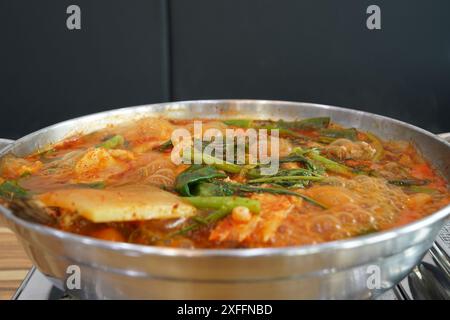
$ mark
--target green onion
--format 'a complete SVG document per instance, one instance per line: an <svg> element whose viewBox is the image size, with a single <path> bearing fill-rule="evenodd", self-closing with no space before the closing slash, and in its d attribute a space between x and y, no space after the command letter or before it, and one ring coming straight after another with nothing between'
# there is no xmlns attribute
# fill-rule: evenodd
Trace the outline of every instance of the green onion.
<svg viewBox="0 0 450 320"><path fill-rule="evenodd" d="M183 235L189 232L189 231L193 231L198 229L201 227L206 225L215 223L229 215L231 211L226 207L217 210L211 213L207 216L206 217L196 216L192 218L191 218L194 222L169 235L169 238L172 237L179 235Z"/></svg>
<svg viewBox="0 0 450 320"><path fill-rule="evenodd" d="M266 183L284 181L297 181L301 180L316 181L320 181L324 179L323 177L313 176L272 176L274 177L270 177L260 178L247 181L250 183Z"/></svg>
<svg viewBox="0 0 450 320"><path fill-rule="evenodd" d="M27 170L28 171L24 171L20 176L20 178L24 178L30 176L32 173L31 172Z"/></svg>
<svg viewBox="0 0 450 320"><path fill-rule="evenodd" d="M280 128L293 129L301 130L305 130L320 129L328 127L328 126L330 122L330 117L318 117L314 118L308 118L296 121L287 122L280 119L277 123Z"/></svg>
<svg viewBox="0 0 450 320"><path fill-rule="evenodd" d="M394 180L388 180L389 183L394 185L401 186L421 186L425 185L430 181L426 180L410 179L398 179Z"/></svg>
<svg viewBox="0 0 450 320"><path fill-rule="evenodd" d="M95 189L104 189L105 187L105 182L101 181L97 181L99 182L85 183L81 183L77 184L77 186L90 188Z"/></svg>
<svg viewBox="0 0 450 320"><path fill-rule="evenodd" d="M224 120L223 123L227 125L243 128L251 128L253 124L253 120L247 119L230 119L228 120Z"/></svg>
<svg viewBox="0 0 450 320"><path fill-rule="evenodd" d="M170 235L171 236L181 235L191 231L196 230L202 226L214 223L224 218L231 213L231 212L235 207L242 206L247 207L251 211L255 213L260 213L260 203L259 201L241 197L184 197L184 199L196 207L203 209L217 209L205 217L199 216L192 217L193 223Z"/></svg>
<svg viewBox="0 0 450 320"><path fill-rule="evenodd" d="M295 122L287 122L280 120L274 123L270 123L256 124L253 120L245 119L236 119L224 120L223 123L229 125L244 128L266 129L270 131L273 130L278 130L281 135L291 136L297 138L308 139L310 138L292 130L290 128L296 129L307 128L318 125L321 127L324 123L324 118L315 118L310 120L315 124L310 123L309 119L307 119Z"/></svg>
<svg viewBox="0 0 450 320"><path fill-rule="evenodd" d="M156 148L158 149L158 150L162 152L173 147L173 144L171 140L170 139L168 140Z"/></svg>
<svg viewBox="0 0 450 320"><path fill-rule="evenodd" d="M251 211L255 213L259 213L260 209L260 205L259 201L243 197L230 196L226 197L221 197L217 196L207 197L198 196L194 197L183 197L183 199L189 202L194 206L201 209L215 209L228 208L230 211L234 208L240 206L247 207Z"/></svg>
<svg viewBox="0 0 450 320"><path fill-rule="evenodd" d="M191 190L191 194L195 196L229 196L233 195L233 191L231 190L225 186L219 185L214 183L206 182L202 182L195 184Z"/></svg>
<svg viewBox="0 0 450 320"><path fill-rule="evenodd" d="M125 141L122 135L116 135L108 139L102 143L97 146L107 149L113 149L118 147L124 144Z"/></svg>
<svg viewBox="0 0 450 320"><path fill-rule="evenodd" d="M321 129L319 133L320 133L321 138L325 137L326 138L337 139L342 138L354 141L357 139L357 131L355 128L343 129L330 129L326 128L328 129Z"/></svg>
<svg viewBox="0 0 450 320"><path fill-rule="evenodd" d="M211 166L191 165L189 168L182 172L176 177L175 184L175 190L180 194L184 196L193 196L192 190L198 183L208 181L214 178L225 178L227 175Z"/></svg>
<svg viewBox="0 0 450 320"><path fill-rule="evenodd" d="M231 173L239 173L242 169L242 167L236 164L221 160L209 155L202 153L202 159L203 163L211 165L218 169Z"/></svg>
<svg viewBox="0 0 450 320"><path fill-rule="evenodd" d="M306 139L310 139L309 137L294 131L286 128L279 127L276 125L261 125L263 126L258 126L255 128L260 129L265 129L269 130L270 133L272 129L273 130L279 130L279 133L282 135L290 136L296 138Z"/></svg>
<svg viewBox="0 0 450 320"><path fill-rule="evenodd" d="M410 192L419 193L433 194L438 192L437 190L432 188L421 186L410 186L406 187L406 190Z"/></svg>
<svg viewBox="0 0 450 320"><path fill-rule="evenodd" d="M295 150L289 156L285 157L279 159L279 163L299 162L304 164L308 170L309 170L315 173L321 173L323 172L323 168L319 167L309 159L302 154L306 153L298 147L293 149Z"/></svg>
<svg viewBox="0 0 450 320"><path fill-rule="evenodd" d="M317 142L319 142L323 144L329 144L335 141L337 139L323 136L319 136L321 137L317 138Z"/></svg>
<svg viewBox="0 0 450 320"><path fill-rule="evenodd" d="M320 174L316 171L309 169L302 168L288 169L284 169L278 170L277 174L271 175L262 175L259 168L252 168L246 172L246 176L251 179L264 178L278 176L313 176L320 177Z"/></svg>
<svg viewBox="0 0 450 320"><path fill-rule="evenodd" d="M327 206L307 196L300 193L289 190L282 188L274 188L260 187L248 185L237 183L232 183L220 181L213 181L216 183L224 185L235 192L252 193L268 193L273 194L290 195L302 198L306 201L311 203L324 209L328 208Z"/></svg>
<svg viewBox="0 0 450 320"><path fill-rule="evenodd" d="M51 148L50 149L42 151L43 152L38 153L39 156L41 160L46 160L48 156L49 156L55 153L57 149Z"/></svg>
<svg viewBox="0 0 450 320"><path fill-rule="evenodd" d="M327 170L340 174L347 176L352 176L353 174L352 169L344 165L338 163L320 155L316 152L312 151L307 153L306 156L313 160L318 162L322 164Z"/></svg>
<svg viewBox="0 0 450 320"><path fill-rule="evenodd" d="M0 197L5 198L3 199L11 200L14 198L27 198L28 196L28 192L17 183L17 181L11 180L7 180L0 184Z"/></svg>

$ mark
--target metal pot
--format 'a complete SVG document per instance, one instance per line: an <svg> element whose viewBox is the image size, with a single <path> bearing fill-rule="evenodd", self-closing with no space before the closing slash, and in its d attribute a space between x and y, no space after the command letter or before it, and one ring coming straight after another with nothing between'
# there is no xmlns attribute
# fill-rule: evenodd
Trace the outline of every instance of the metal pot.
<svg viewBox="0 0 450 320"><path fill-rule="evenodd" d="M178 249L109 242L69 233L22 220L5 207L0 207L1 215L9 227L14 231L37 268L51 279L57 287L67 289L66 279L72 275L75 269L67 267L75 265L80 268L81 288L69 290L76 297L94 299L113 298L176 299L340 299L345 298L360 299L373 297L394 285L409 273L431 246L450 211L450 205L431 215L403 227L355 238L315 245L281 248L209 250ZM80 131L85 133L102 128L108 123L117 123L145 116L163 116L175 118L193 118L249 117L264 119L290 119L317 116L331 116L333 120L347 126L355 127L374 132L386 139L410 140L422 151L448 181L450 177L450 144L430 133L414 126L389 118L354 110L316 104L274 101L244 100L218 100L165 103L108 111L63 122L38 131L18 140L0 152L0 157L10 152L21 156Z"/></svg>

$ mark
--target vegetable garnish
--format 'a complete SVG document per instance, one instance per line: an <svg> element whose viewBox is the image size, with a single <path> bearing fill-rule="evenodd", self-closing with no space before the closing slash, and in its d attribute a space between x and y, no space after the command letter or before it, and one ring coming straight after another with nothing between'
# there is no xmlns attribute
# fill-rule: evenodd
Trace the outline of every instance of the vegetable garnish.
<svg viewBox="0 0 450 320"><path fill-rule="evenodd" d="M433 188L422 186L413 185L409 186L406 186L406 190L413 193L419 193L434 194L438 193L438 190Z"/></svg>
<svg viewBox="0 0 450 320"><path fill-rule="evenodd" d="M210 164L218 169L231 173L239 173L242 169L243 167L239 165L229 162L221 160L218 159L212 156L203 153L203 163L208 164Z"/></svg>
<svg viewBox="0 0 450 320"><path fill-rule="evenodd" d="M184 196L192 196L191 189L196 183L214 178L225 178L227 175L211 166L193 165L187 169L177 176L175 183L175 190L180 194Z"/></svg>
<svg viewBox="0 0 450 320"><path fill-rule="evenodd" d="M328 128L326 129L321 129L319 132L320 136L323 137L335 139L342 138L354 141L357 139L357 131L355 128L343 129L332 129Z"/></svg>
<svg viewBox="0 0 450 320"><path fill-rule="evenodd" d="M280 120L277 122L277 126L280 128L290 129L303 130L320 129L327 128L330 122L330 118L328 117L319 117L315 118L309 118L296 121L291 121L291 122Z"/></svg>
<svg viewBox="0 0 450 320"><path fill-rule="evenodd" d="M170 139L166 141L158 147L156 148L160 151L163 152L173 147L173 144L171 140Z"/></svg>
<svg viewBox="0 0 450 320"><path fill-rule="evenodd" d="M421 186L425 185L429 183L430 182L426 180L410 179L397 179L395 180L388 180L389 183L394 185L401 186Z"/></svg>
<svg viewBox="0 0 450 320"><path fill-rule="evenodd" d="M292 121L279 120L274 122L275 121L256 121L248 119L236 119L224 120L223 123L233 126L244 128L252 128L288 129L303 130L320 129L328 127L330 121L330 117L318 117L316 118L308 118L300 120Z"/></svg>
<svg viewBox="0 0 450 320"><path fill-rule="evenodd" d="M265 179L275 177L298 176L309 177L313 177L313 179L301 178L297 179L291 178L287 178L294 180L301 180L302 184L308 180L312 180L321 181L314 178L322 178L322 172L318 170L314 170L302 168L290 169L282 169L278 171L275 175L261 175L259 168L253 168L247 172L247 177L249 178L248 183L258 183L259 181L254 181L260 179ZM283 180L282 178L275 180ZM266 181L260 181L262 182L268 182Z"/></svg>
<svg viewBox="0 0 450 320"><path fill-rule="evenodd" d="M96 181L98 182L85 183L81 183L77 184L77 186L90 188L95 189L104 189L105 187L105 182L103 181Z"/></svg>
<svg viewBox="0 0 450 320"><path fill-rule="evenodd" d="M17 181L11 180L7 181L5 181L1 184L0 185L0 197L5 198L3 199L11 200L15 198L27 198L29 195L27 191L19 185Z"/></svg>
<svg viewBox="0 0 450 320"><path fill-rule="evenodd" d="M254 179L247 181L250 183L269 183L273 182L290 181L302 181L306 180L311 181L321 181L325 178L322 177L312 176L273 176L271 177Z"/></svg>
<svg viewBox="0 0 450 320"><path fill-rule="evenodd" d="M320 164L316 163L315 163L310 159L303 155L306 153L299 148L295 148L293 152L289 156L282 158L280 158L279 162L281 163L298 162L303 163L308 170L310 170L315 173L319 174L323 173L324 169Z"/></svg>
<svg viewBox="0 0 450 320"><path fill-rule="evenodd" d="M223 123L227 125L234 126L242 128L251 128L253 125L253 120L247 119L231 119L227 120L224 120Z"/></svg>
<svg viewBox="0 0 450 320"><path fill-rule="evenodd" d="M308 140L310 138L309 137L287 128L279 127L279 126L275 124L276 125L264 125L258 126L255 128L260 129L267 129L269 132L270 134L271 130L278 130L281 136L289 136L291 137L304 139Z"/></svg>
<svg viewBox="0 0 450 320"><path fill-rule="evenodd" d="M54 148L49 148L51 149L47 149L38 153L38 157L39 156L41 160L48 160L48 158L52 155L56 153L56 149Z"/></svg>
<svg viewBox="0 0 450 320"><path fill-rule="evenodd" d="M351 168L336 162L325 157L321 155L316 151L311 151L307 153L306 152L306 156L312 160L316 161L323 165L327 170L346 176L352 176L353 174Z"/></svg>
<svg viewBox="0 0 450 320"><path fill-rule="evenodd" d="M247 119L232 119L223 121L225 124L242 128L266 129L270 131L275 129L279 131L280 135L290 136L295 138L308 139L310 138L293 130L304 130L319 129L328 127L330 121L330 117L320 117L318 118L312 118L295 121L287 121L281 120L275 121L255 121Z"/></svg>
<svg viewBox="0 0 450 320"><path fill-rule="evenodd" d="M230 196L234 194L234 191L221 184L216 183L212 182L201 182L195 185L194 184L193 190L191 193L196 196Z"/></svg>
<svg viewBox="0 0 450 320"><path fill-rule="evenodd" d="M113 149L123 145L125 141L125 139L120 135L114 135L114 136L110 138L98 145L100 147L107 149Z"/></svg>
<svg viewBox="0 0 450 320"><path fill-rule="evenodd" d="M184 199L199 209L214 209L216 210L205 217L200 216L192 217L193 223L172 234L171 236L186 234L187 232L195 230L201 227L218 221L224 218L231 213L232 210L236 207L247 207L252 213L260 213L260 203L259 201L241 197L185 197Z"/></svg>
<svg viewBox="0 0 450 320"><path fill-rule="evenodd" d="M327 209L327 206L303 194L282 188L278 188L260 187L250 185L246 185L238 183L234 183L219 181L213 183L216 183L223 186L236 193L266 193L284 195L290 195L302 198L306 201L319 207L323 209Z"/></svg>
<svg viewBox="0 0 450 320"><path fill-rule="evenodd" d="M226 197L220 197L214 196L210 197L197 196L193 197L183 197L182 199L186 200L196 207L202 209L215 209L228 208L230 211L234 208L240 206L247 207L250 211L255 213L259 213L260 209L260 205L259 201L243 197L232 196Z"/></svg>
<svg viewBox="0 0 450 320"><path fill-rule="evenodd" d="M194 231L198 229L203 226L207 225L212 224L224 218L229 215L231 211L230 211L228 207L224 207L217 210L204 217L197 216L192 218L193 223L189 224L186 226L177 231L170 234L169 234L168 238L171 238L178 235L184 235L188 233L190 231Z"/></svg>

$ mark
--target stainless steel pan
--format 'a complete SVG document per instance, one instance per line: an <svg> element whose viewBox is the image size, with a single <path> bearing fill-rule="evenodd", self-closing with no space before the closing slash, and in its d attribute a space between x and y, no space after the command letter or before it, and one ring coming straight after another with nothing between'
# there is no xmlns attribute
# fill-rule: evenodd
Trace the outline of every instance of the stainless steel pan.
<svg viewBox="0 0 450 320"><path fill-rule="evenodd" d="M5 208L0 207L1 217L17 235L34 264L60 288L66 288L66 280L72 273L67 268L72 265L79 266L81 273L81 289L70 290L72 294L81 298L210 299L281 299L318 298L325 299L358 298L370 298L391 287L408 274L431 246L450 211L450 205L424 219L400 228L365 236L317 245L283 248L215 250L199 250L177 249L108 242L68 233L22 220ZM8 152L23 155L79 131L88 132L99 129L110 123L116 123L145 116L163 115L174 118L220 118L223 111L234 119L238 116L266 119L290 119L315 116L331 116L334 121L350 126L372 131L387 139L401 139L413 141L448 181L450 177L450 144L432 134L408 124L385 117L354 110L316 104L272 101L245 100L219 100L166 103L121 109L87 116L60 123L36 132L18 140L0 152L0 157Z"/></svg>

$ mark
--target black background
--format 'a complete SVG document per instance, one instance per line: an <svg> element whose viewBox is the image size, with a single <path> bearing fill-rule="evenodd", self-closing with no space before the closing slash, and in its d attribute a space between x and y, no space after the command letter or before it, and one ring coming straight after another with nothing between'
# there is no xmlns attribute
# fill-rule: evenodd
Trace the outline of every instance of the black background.
<svg viewBox="0 0 450 320"><path fill-rule="evenodd" d="M38 1L0 0L0 137L16 138L50 124L76 116L113 108L164 101L209 98L258 98L316 102L366 110L405 120L435 132L450 131L450 8L448 0L385 0L379 1L347 0L343 1L327 0L123 0L42 0ZM70 31L66 28L66 8L71 4L80 5L82 13L82 30ZM366 28L366 9L371 3L381 6L382 30L371 31Z"/></svg>

